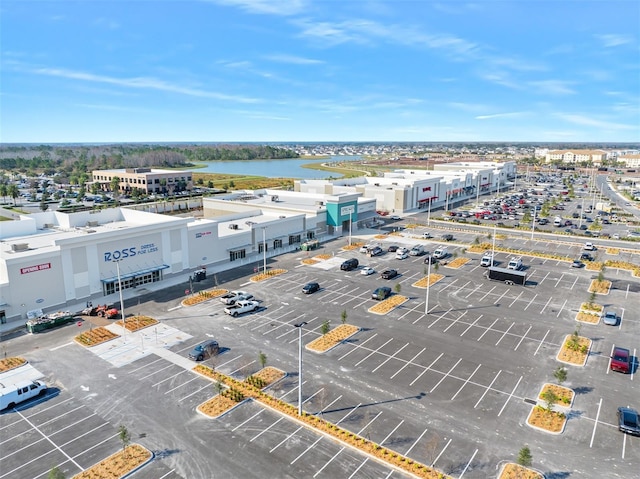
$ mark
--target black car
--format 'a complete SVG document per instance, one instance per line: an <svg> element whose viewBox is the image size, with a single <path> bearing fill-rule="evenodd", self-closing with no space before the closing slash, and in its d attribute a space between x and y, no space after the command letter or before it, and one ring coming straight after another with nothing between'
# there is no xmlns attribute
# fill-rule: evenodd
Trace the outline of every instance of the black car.
<svg viewBox="0 0 640 479"><path fill-rule="evenodd" d="M587 253L582 253L580 257L580 260L591 261L594 259L591 254Z"/></svg>
<svg viewBox="0 0 640 479"><path fill-rule="evenodd" d="M434 256L430 255L424 259L424 264L430 264L428 263L434 264L438 262L438 261Z"/></svg>
<svg viewBox="0 0 640 479"><path fill-rule="evenodd" d="M372 299L379 300L383 300L390 296L391 294L391 288L389 287L379 287L372 292Z"/></svg>
<svg viewBox="0 0 640 479"><path fill-rule="evenodd" d="M398 274L397 270L393 269L384 269L386 270L382 271L381 276L382 279L391 279L397 276Z"/></svg>
<svg viewBox="0 0 640 479"><path fill-rule="evenodd" d="M302 292L305 294L311 294L319 290L321 288L320 287L319 283L315 282L311 282L302 287Z"/></svg>
<svg viewBox="0 0 640 479"><path fill-rule="evenodd" d="M208 340L194 347L192 351L189 352L189 358L196 361L201 361L215 355L219 354L219 346L217 341L213 340Z"/></svg>
<svg viewBox="0 0 640 479"><path fill-rule="evenodd" d="M454 236L451 234L445 234L441 236L444 241L450 241L454 240Z"/></svg>
<svg viewBox="0 0 640 479"><path fill-rule="evenodd" d="M390 245L387 250L389 252L396 252L398 248L398 246L396 245Z"/></svg>
<svg viewBox="0 0 640 479"><path fill-rule="evenodd" d="M350 258L342 263L340 269L344 271L350 271L357 268L359 264L358 260L355 258Z"/></svg>
<svg viewBox="0 0 640 479"><path fill-rule="evenodd" d="M622 432L633 435L640 436L640 418L637 411L631 408L623 407L619 407L617 412L618 418L619 430Z"/></svg>

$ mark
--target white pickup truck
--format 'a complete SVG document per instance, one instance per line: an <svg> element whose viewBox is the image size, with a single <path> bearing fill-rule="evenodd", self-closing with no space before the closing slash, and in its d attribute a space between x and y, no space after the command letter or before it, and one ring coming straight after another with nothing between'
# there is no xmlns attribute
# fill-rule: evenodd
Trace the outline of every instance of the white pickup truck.
<svg viewBox="0 0 640 479"><path fill-rule="evenodd" d="M225 313L230 315L236 317L241 314L249 312L257 311L260 307L259 302L254 300L240 300L236 301L234 305L226 307L224 310Z"/></svg>
<svg viewBox="0 0 640 479"><path fill-rule="evenodd" d="M224 295L219 298L222 303L228 305L232 305L239 301L245 300L249 300L253 299L253 295L249 293L242 291L232 291Z"/></svg>

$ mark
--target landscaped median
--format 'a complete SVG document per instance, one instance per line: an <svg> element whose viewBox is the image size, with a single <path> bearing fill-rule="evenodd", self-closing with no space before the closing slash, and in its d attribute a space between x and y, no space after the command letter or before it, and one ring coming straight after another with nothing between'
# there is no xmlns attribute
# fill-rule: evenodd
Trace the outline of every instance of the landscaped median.
<svg viewBox="0 0 640 479"><path fill-rule="evenodd" d="M595 324L599 323L603 310L603 306L598 304L588 302L586 303L582 303L580 309L577 314L575 319L577 321L591 324Z"/></svg>
<svg viewBox="0 0 640 479"><path fill-rule="evenodd" d="M559 362L580 366L584 366L586 362L592 342L589 338L579 336L577 331L572 334L566 336L562 346L556 358Z"/></svg>
<svg viewBox="0 0 640 479"><path fill-rule="evenodd" d="M394 309L409 300L407 297L400 295L394 295L376 304L367 310L368 312L376 314L383 315L388 313Z"/></svg>
<svg viewBox="0 0 640 479"><path fill-rule="evenodd" d="M431 286L444 278L444 275L434 273L424 277L417 281L412 284L413 287L424 289Z"/></svg>
<svg viewBox="0 0 640 479"><path fill-rule="evenodd" d="M498 479L544 479L543 474L515 463L508 463L503 466Z"/></svg>
<svg viewBox="0 0 640 479"><path fill-rule="evenodd" d="M119 320L114 323L122 327L125 327L129 331L133 332L155 325L160 323L153 318L146 316L134 316L126 319L127 321Z"/></svg>
<svg viewBox="0 0 640 479"><path fill-rule="evenodd" d="M574 259L574 258L564 255L516 249L497 246L494 249L493 244L487 243L472 244L467 250L468 252L477 253L483 253L492 250L508 253L520 256L538 257L563 261L571 263Z"/></svg>
<svg viewBox="0 0 640 479"><path fill-rule="evenodd" d="M593 293L605 295L609 294L610 289L612 284L611 281L602 279L595 279L591 281L591 283L588 292Z"/></svg>
<svg viewBox="0 0 640 479"><path fill-rule="evenodd" d="M120 337L119 335L114 333L103 327L98 327L82 333L74 337L74 340L81 345L87 347L91 347Z"/></svg>
<svg viewBox="0 0 640 479"><path fill-rule="evenodd" d="M286 273L288 271L285 269L273 269L271 270L267 270L266 272L260 273L251 277L250 280L252 282L258 282L263 281L276 276Z"/></svg>
<svg viewBox="0 0 640 479"><path fill-rule="evenodd" d="M262 387L252 384L249 380L241 381L222 374L204 365L197 365L193 370L234 391L233 405L230 407L235 407L238 403L235 399L243 400L252 399L300 423L345 445L356 448L372 456L377 460L385 463L419 478L426 479L448 479L449 477L425 465L415 461L394 451L368 440L352 432L342 428L315 415L304 412L299 416L297 407L282 400L276 398L264 391ZM203 412L199 407L199 411Z"/></svg>
<svg viewBox="0 0 640 479"><path fill-rule="evenodd" d="M329 259L333 256L325 254L319 254L321 255L316 255L311 258L306 258L301 260L301 263L308 265L313 265Z"/></svg>
<svg viewBox="0 0 640 479"><path fill-rule="evenodd" d="M541 389L537 399L538 404L533 407L527 419L527 424L532 427L549 433L556 434L562 433L566 425L567 417L565 413L556 409L556 404L561 403L559 406L563 408L568 408L572 405L575 394L573 390L556 384L546 383ZM546 403L545 407L540 402Z"/></svg>
<svg viewBox="0 0 640 479"><path fill-rule="evenodd" d="M200 291L196 294L194 294L183 300L181 304L184 306L191 306L223 295L229 292L227 289L213 289L211 290Z"/></svg>
<svg viewBox="0 0 640 479"><path fill-rule="evenodd" d="M102 461L74 476L73 479L119 479L126 476L152 459L153 455L149 450L138 444L133 444L128 446L121 451L115 453Z"/></svg>
<svg viewBox="0 0 640 479"><path fill-rule="evenodd" d="M306 349L316 352L323 353L331 349L358 332L360 328L356 326L348 324L343 324L312 341L305 346Z"/></svg>
<svg viewBox="0 0 640 479"><path fill-rule="evenodd" d="M22 366L28 362L24 358L18 357L9 357L0 360L0 373L8 371Z"/></svg>
<svg viewBox="0 0 640 479"><path fill-rule="evenodd" d="M459 257L461 258L456 258L446 264L444 267L450 268L457 269L464 265L465 264L471 260L469 258Z"/></svg>

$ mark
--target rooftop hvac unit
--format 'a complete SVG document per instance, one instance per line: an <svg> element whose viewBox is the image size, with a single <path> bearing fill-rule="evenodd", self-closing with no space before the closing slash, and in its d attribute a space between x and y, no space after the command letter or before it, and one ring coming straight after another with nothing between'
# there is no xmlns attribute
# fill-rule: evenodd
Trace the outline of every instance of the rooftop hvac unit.
<svg viewBox="0 0 640 479"><path fill-rule="evenodd" d="M279 201L279 197L278 195L274 195L271 197L271 201L274 202L275 202Z"/></svg>
<svg viewBox="0 0 640 479"><path fill-rule="evenodd" d="M99 221L88 221L86 224L87 227L97 227L99 223L97 222Z"/></svg>
<svg viewBox="0 0 640 479"><path fill-rule="evenodd" d="M48 223L44 223L43 226L44 229L49 229L53 228L53 224Z"/></svg>
<svg viewBox="0 0 640 479"><path fill-rule="evenodd" d="M279 219L286 219L287 217L283 215L279 216Z"/></svg>
<svg viewBox="0 0 640 479"><path fill-rule="evenodd" d="M15 252L23 251L27 251L29 248L28 243L17 243L11 245L11 250Z"/></svg>
<svg viewBox="0 0 640 479"><path fill-rule="evenodd" d="M229 229L235 230L239 229L239 228L238 224L229 224Z"/></svg>
<svg viewBox="0 0 640 479"><path fill-rule="evenodd" d="M324 206L324 201L316 201L316 205L320 206Z"/></svg>

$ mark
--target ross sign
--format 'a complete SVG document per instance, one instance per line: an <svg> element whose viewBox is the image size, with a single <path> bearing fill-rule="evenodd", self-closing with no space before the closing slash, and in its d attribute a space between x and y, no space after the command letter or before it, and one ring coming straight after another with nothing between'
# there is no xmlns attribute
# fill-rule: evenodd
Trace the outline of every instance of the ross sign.
<svg viewBox="0 0 640 479"><path fill-rule="evenodd" d="M21 274L25 274L39 271L51 269L51 263L43 263L45 264L41 264L27 267L23 268L20 269Z"/></svg>
<svg viewBox="0 0 640 479"><path fill-rule="evenodd" d="M343 216L351 214L355 212L355 206L353 205L348 205L350 206L345 206L341 208L341 216Z"/></svg>
<svg viewBox="0 0 640 479"><path fill-rule="evenodd" d="M195 234L195 237L196 239L207 236L212 234L212 232L210 231L206 231L204 232L199 232Z"/></svg>
<svg viewBox="0 0 640 479"><path fill-rule="evenodd" d="M148 244L144 244L138 247L135 246L112 251L108 251L104 252L104 261L107 262L115 261L126 258L144 254L152 253L158 251L158 247L153 242Z"/></svg>

